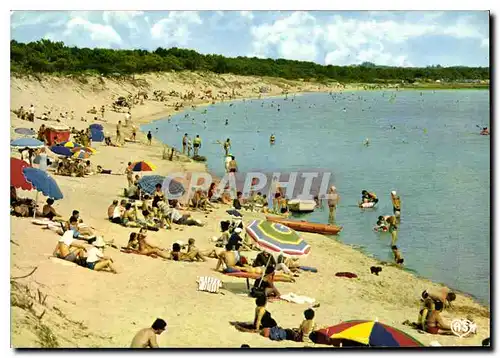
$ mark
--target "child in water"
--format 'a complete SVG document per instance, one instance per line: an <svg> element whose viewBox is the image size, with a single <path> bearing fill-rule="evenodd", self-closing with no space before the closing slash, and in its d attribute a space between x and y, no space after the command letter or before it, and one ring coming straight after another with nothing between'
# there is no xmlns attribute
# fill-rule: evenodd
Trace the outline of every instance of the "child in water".
<svg viewBox="0 0 500 358"><path fill-rule="evenodd" d="M394 257L394 261L395 259L396 264L402 266L403 262L404 264L404 259L403 259L401 254L397 246L395 245L391 246L391 248Z"/></svg>

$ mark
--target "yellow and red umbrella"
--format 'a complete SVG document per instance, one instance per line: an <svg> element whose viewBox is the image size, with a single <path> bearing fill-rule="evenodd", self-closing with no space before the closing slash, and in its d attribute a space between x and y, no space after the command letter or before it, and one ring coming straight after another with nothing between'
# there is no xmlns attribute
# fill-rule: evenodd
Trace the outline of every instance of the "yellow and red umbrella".
<svg viewBox="0 0 500 358"><path fill-rule="evenodd" d="M82 145L78 143L71 141L68 141L60 143L60 145L68 148L82 147Z"/></svg>
<svg viewBox="0 0 500 358"><path fill-rule="evenodd" d="M89 153L90 154L95 154L96 152L96 150L90 147L74 147L70 149L73 153L76 153L80 151L84 151Z"/></svg>
<svg viewBox="0 0 500 358"><path fill-rule="evenodd" d="M130 165L129 168L131 170L135 172L149 171L153 171L157 168L154 165L146 161L138 161L140 162L135 162Z"/></svg>
<svg viewBox="0 0 500 358"><path fill-rule="evenodd" d="M323 343L327 344L333 340L342 340L360 343L364 345L378 347L422 347L423 344L404 332L391 326L376 321L360 320L344 321L337 325L316 331L318 343Z"/></svg>

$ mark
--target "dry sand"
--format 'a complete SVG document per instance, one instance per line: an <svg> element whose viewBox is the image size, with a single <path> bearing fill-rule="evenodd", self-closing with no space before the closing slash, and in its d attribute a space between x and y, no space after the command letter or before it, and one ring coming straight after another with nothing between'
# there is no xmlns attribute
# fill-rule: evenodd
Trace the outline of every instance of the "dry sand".
<svg viewBox="0 0 500 358"><path fill-rule="evenodd" d="M244 295L246 282L242 279L230 278L214 271L216 260L210 259L205 263L181 263L122 253L112 248L106 248L106 254L112 256L120 273L116 275L96 272L49 259L58 239L56 234L32 224L31 219L11 218L11 239L17 244L11 244L11 276L22 276L37 268L32 276L17 280L12 295L12 343L13 347L128 347L137 330L149 326L158 316L168 321L168 330L158 338L161 347L238 347L245 342L253 347L300 347L305 345L288 341L275 342L255 334L237 332L229 321L249 321L253 320L254 300ZM379 262L331 238L313 234L304 234L305 238L312 247L312 253L301 263L319 268L319 273L305 273L294 283L278 283L281 293L291 292L315 298L321 305L316 311L317 326L330 326L349 319L375 319L403 330L427 345L434 340L443 345L479 345L483 339L489 337L489 312L467 296L459 294L453 309L445 312L444 319L472 317L478 326L478 334L466 338L435 336L421 333L401 324L407 319L415 322L419 308L419 295L424 289L441 286L394 267L385 266L380 276L371 275L369 268ZM256 97L260 86L270 87L269 95L280 95L286 87L289 92L329 91L337 88L308 83L227 75L180 73L137 76L134 82L94 78L80 80L44 77L40 79L11 78L11 110L35 104L38 115L50 109L54 113L75 110L75 120L64 121L70 126L86 128L94 116L84 113L93 106L110 105L118 96L145 90L149 93L157 89L185 93L191 89L197 93L206 89L230 91L233 87L240 97ZM87 178L55 177L65 197L55 203L56 210L68 218L73 209L78 209L83 219L108 240L113 239L118 246L126 245L131 230L109 222L106 218L106 209L113 199L120 197L126 184L125 175L95 175ZM123 172L128 161L146 159L157 165L156 174L166 174L183 170L204 170L204 166L183 157L173 161L162 160L163 146L155 142L153 146L135 143L118 148L96 145L98 152L91 159L94 166L98 164L115 172ZM210 248L208 238L218 235L218 222L226 216L222 207L209 214L192 213L209 224L205 227L177 227L170 231L150 232L149 239L163 247L170 247L173 242L194 237L200 249ZM268 309L282 327L298 327L307 305L280 302L268 303ZM181 100L173 98L166 102L146 101L132 109L133 121L138 124L166 116L174 111L170 105ZM206 275L217 277L225 283L224 296L197 291L196 277ZM124 115L107 111L105 129L113 134L118 119L124 121ZM11 135L15 127L39 127L44 121L26 122L11 114ZM348 271L358 274L358 279L336 278L335 272ZM21 196L34 198L34 192L18 191ZM262 217L262 214L245 214L245 222L254 217ZM139 132L138 137L144 144L146 136ZM80 116L85 116L89 122L80 122ZM33 298L27 298L26 286ZM25 308L30 302L35 302L31 308ZM43 299L38 298L38 289Z"/></svg>

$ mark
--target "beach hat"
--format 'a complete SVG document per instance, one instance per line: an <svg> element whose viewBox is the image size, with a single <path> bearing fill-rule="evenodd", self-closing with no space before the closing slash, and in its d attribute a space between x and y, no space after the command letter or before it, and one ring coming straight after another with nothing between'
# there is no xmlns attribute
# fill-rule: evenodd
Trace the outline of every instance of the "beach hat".
<svg viewBox="0 0 500 358"><path fill-rule="evenodd" d="M94 246L100 248L104 247L106 244L101 236L98 236L96 240L93 243Z"/></svg>
<svg viewBox="0 0 500 358"><path fill-rule="evenodd" d="M396 191L391 191L392 196L393 195L396 195Z"/></svg>
<svg viewBox="0 0 500 358"><path fill-rule="evenodd" d="M242 229L238 227L234 230L236 233L241 233L242 231Z"/></svg>

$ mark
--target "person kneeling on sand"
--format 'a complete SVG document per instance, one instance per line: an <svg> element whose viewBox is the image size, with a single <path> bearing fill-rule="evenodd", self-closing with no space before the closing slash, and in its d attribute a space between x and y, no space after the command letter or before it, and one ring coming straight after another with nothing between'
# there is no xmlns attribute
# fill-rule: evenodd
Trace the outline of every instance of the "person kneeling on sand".
<svg viewBox="0 0 500 358"><path fill-rule="evenodd" d="M274 285L275 266L267 266L264 277L255 280L252 292L255 297L257 291L261 290L264 291L266 297L279 297L280 293Z"/></svg>
<svg viewBox="0 0 500 358"><path fill-rule="evenodd" d="M61 259L76 263L78 260L82 259L86 250L85 246L82 244L77 242L73 237L73 231L67 230L59 240L53 253L53 256Z"/></svg>
<svg viewBox="0 0 500 358"><path fill-rule="evenodd" d="M146 241L147 231L146 229L141 229L137 237L138 241L138 252L141 254L151 256L149 255L154 255L159 256L165 259L169 259L169 255L167 251L160 248L152 245L150 244Z"/></svg>
<svg viewBox="0 0 500 358"><path fill-rule="evenodd" d="M163 319L157 318L150 328L145 328L140 330L134 337L131 344L130 348L159 348L156 338L156 335L160 335L166 330L167 324Z"/></svg>
<svg viewBox="0 0 500 358"><path fill-rule="evenodd" d="M113 261L111 257L105 256L103 252L105 245L105 243L102 237L98 237L93 243L93 247L88 250L86 262L87 262L87 267L91 270L97 271L101 271L107 269L111 272L116 274L117 272L113 265Z"/></svg>

